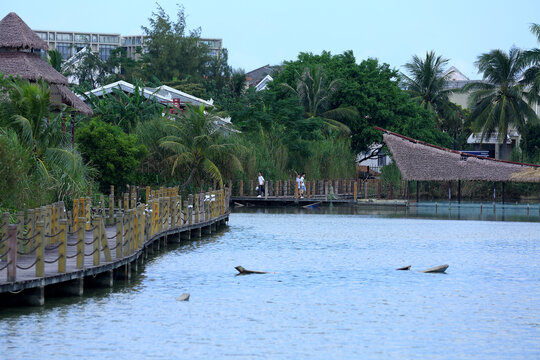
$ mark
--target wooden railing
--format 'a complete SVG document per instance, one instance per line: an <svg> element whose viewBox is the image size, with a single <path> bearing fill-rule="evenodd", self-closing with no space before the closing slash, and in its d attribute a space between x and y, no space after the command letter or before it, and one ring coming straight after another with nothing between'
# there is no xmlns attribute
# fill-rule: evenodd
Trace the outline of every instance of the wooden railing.
<svg viewBox="0 0 540 360"><path fill-rule="evenodd" d="M79 270L85 268L85 260L95 266L120 260L140 251L146 243L165 233L200 224L205 226L228 213L230 193L229 189L225 189L193 194L183 197L179 193L177 187L154 190L146 189L146 203L138 202L139 198L134 191L123 194L122 207L114 207L114 190L112 186L109 198L109 207L105 208L104 196L101 196L97 206L93 206L90 197L73 200L73 211L66 211L64 203L60 202L18 213L16 224L9 224L9 213L2 214L0 224L0 275L6 274L4 279L0 278L0 283L18 281L17 271L25 272L25 278L29 277L29 270L36 278ZM50 264L57 264L52 272Z"/></svg>
<svg viewBox="0 0 540 360"><path fill-rule="evenodd" d="M384 182L379 178L363 179L311 180L303 182L306 188L304 195L305 198L322 199L331 199L332 197L346 199L393 199L406 198L406 192L405 190L406 182L402 181L398 186L393 186L393 184ZM295 178L288 179L268 180L265 185L265 196L277 198L298 198L300 195ZM257 181L253 180L247 181L240 180L228 183L232 190L232 197L253 197L257 196Z"/></svg>

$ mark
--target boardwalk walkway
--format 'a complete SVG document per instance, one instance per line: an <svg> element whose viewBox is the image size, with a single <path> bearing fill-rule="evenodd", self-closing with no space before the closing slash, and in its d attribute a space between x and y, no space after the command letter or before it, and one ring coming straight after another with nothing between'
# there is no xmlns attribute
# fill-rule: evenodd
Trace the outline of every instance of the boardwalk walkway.
<svg viewBox="0 0 540 360"><path fill-rule="evenodd" d="M105 209L92 210L75 220L68 220L61 213L51 218L32 217L19 219L20 224L4 226L0 234L0 300L18 295L19 299L32 305L42 305L44 301L44 288L49 285L62 286L73 295L82 295L86 279L88 283L98 281L111 286L114 278L128 276L132 267L137 267L138 261L156 248L165 247L168 242L177 242L211 233L228 221L229 213L229 193L226 189L209 193L191 195L184 202L174 191L164 194L134 208L116 211L108 220L115 223L105 226Z"/></svg>

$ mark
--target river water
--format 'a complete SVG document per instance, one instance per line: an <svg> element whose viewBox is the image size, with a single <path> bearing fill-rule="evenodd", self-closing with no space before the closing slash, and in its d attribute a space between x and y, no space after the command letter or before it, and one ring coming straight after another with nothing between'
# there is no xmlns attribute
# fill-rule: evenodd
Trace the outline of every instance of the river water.
<svg viewBox="0 0 540 360"><path fill-rule="evenodd" d="M117 283L113 289L87 290L82 298L46 299L45 307L0 309L0 358L5 359L176 359L484 359L540 359L540 226L538 213L526 215L522 210L506 210L504 217L471 211L444 211L431 206L410 211L340 207L309 210L267 210L250 208L231 214L228 228L201 240L174 246L148 261L140 274L128 283ZM235 265L269 272L262 275L236 276ZM441 264L450 264L446 274L427 274L417 271ZM189 302L179 302L175 299L184 292L192 294ZM412 271L395 271L398 266L412 265Z"/></svg>

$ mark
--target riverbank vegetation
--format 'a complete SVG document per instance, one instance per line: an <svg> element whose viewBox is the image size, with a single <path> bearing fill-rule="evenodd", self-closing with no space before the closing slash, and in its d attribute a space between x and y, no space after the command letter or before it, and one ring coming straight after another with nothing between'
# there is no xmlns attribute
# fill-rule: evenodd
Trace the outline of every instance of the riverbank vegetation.
<svg viewBox="0 0 540 360"><path fill-rule="evenodd" d="M540 126L530 104L538 100L540 85L540 50L490 51L479 56L477 64L485 80L468 86L474 90L470 111L451 102L448 97L452 91L448 86L447 59L429 51L424 58L415 55L404 67L405 74L374 58L356 59L352 51L336 54L324 51L320 54L300 53L297 58L274 67L273 80L263 92L247 86L245 71L228 66L227 49L211 57L208 47L200 42L200 29L188 30L183 8L179 7L176 18L172 20L159 5L144 30L146 51L136 60L127 57L121 48L114 50L107 62L88 51L76 69L67 69L65 75L75 75L80 83L72 88L80 93L117 80L125 80L137 85L134 94L127 95L118 89L100 98L91 95L87 100L95 112L92 117L79 116L65 108L53 105L48 85L43 82L31 84L23 80L1 77L0 118L0 209L10 211L37 206L51 201L71 199L93 191L105 191L114 184L120 193L128 184L161 185L179 185L188 190L223 184L229 180L254 180L259 170L267 179L290 178L296 172L306 172L309 179L354 178L356 160L376 155L382 148L382 136L374 125L423 141L450 148L464 148L468 136L475 130L486 137L498 129L503 133L513 124L521 132L523 139L514 156L518 161L540 162ZM214 108L187 108L173 115L161 104L143 95L144 87L154 87L163 84L214 102ZM383 171L383 181L398 184L401 176L395 165ZM60 69L59 54L52 52L49 60ZM232 126L219 126L218 118L232 118ZM530 29L538 36L538 24Z"/></svg>

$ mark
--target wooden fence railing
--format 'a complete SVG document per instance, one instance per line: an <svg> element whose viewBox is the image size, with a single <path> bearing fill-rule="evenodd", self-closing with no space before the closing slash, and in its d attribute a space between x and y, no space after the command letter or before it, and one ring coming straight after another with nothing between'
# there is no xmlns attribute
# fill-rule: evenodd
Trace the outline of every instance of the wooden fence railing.
<svg viewBox="0 0 540 360"><path fill-rule="evenodd" d="M73 270L83 269L91 257L91 266L99 266L103 261L112 262L133 254L141 249L146 242L166 231L207 222L225 215L229 210L230 189L226 189L190 194L183 198L179 193L177 187L154 190L146 189L146 202L142 203L134 191L123 195L122 207L114 207L114 189L112 186L109 198L109 207L105 208L104 196L101 196L98 205L93 207L90 197L73 200L73 211L66 211L64 203L60 202L17 213L17 224L9 224L9 213L2 213L0 220L0 275L6 270L7 278L0 279L0 283L17 281L17 270L26 271L33 270L36 278L51 275L50 271L45 272L46 264L57 264L56 273L65 273L68 267Z"/></svg>
<svg viewBox="0 0 540 360"><path fill-rule="evenodd" d="M304 193L304 198L322 198L327 199L333 196L337 198L366 199L370 198L387 199L391 199L402 198L407 194L403 192L405 184L395 187L391 183L387 184L376 177L375 179L363 179L309 180L304 182L306 189ZM265 186L265 195L272 197L281 197L298 198L300 194L297 184L294 178L284 180L280 179L276 180L267 180ZM258 185L256 180L247 181L239 180L230 183L232 190L232 196L239 197L250 197L257 196L256 186Z"/></svg>

